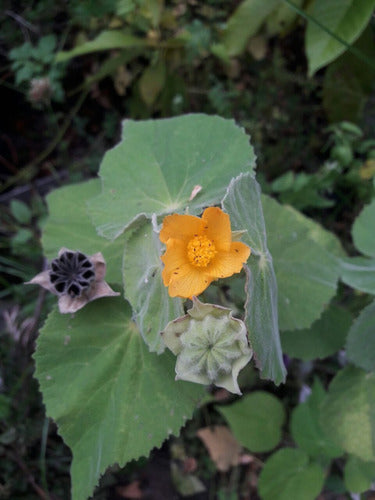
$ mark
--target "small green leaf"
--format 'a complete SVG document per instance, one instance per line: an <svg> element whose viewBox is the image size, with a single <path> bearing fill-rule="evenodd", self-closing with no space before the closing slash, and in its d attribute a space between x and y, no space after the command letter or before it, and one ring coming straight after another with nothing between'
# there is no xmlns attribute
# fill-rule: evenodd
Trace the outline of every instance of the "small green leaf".
<svg viewBox="0 0 375 500"><path fill-rule="evenodd" d="M86 211L86 201L100 192L100 181L95 179L86 182L68 186L52 191L47 197L49 216L43 229L42 242L45 255L50 259L55 258L62 246L73 250L79 250L87 255L91 255L98 252L102 252L107 264L106 281L113 283L122 283L122 264L124 244L123 238L113 242L108 241L97 234Z"/></svg>
<svg viewBox="0 0 375 500"><path fill-rule="evenodd" d="M243 172L252 171L255 163L254 152L244 131L236 126L232 120L227 120L214 116L195 114L168 119L141 121L125 121L123 128L123 139L116 147L106 153L100 168L100 176L102 180L102 193L90 202L90 209L94 223L99 233L110 239L116 238L129 226L132 221L143 214L150 218L153 213L161 215L173 212L183 213L187 208L191 214L199 214L204 207L218 203L223 197L226 187L233 176ZM201 185L202 189L193 199L189 200L196 185Z"/></svg>
<svg viewBox="0 0 375 500"><path fill-rule="evenodd" d="M151 221L147 220L127 238L125 247L123 272L125 296L132 306L135 320L146 343L152 351L160 352L164 350L164 344L161 337L161 333L169 321L183 315L182 299L178 298L170 298L167 289L162 282L161 273L163 265L160 259L162 248L158 234L154 229Z"/></svg>
<svg viewBox="0 0 375 500"><path fill-rule="evenodd" d="M199 385L174 380L174 357L168 353L159 356L149 352L131 318L131 309L119 298L111 298L89 304L74 315L61 315L55 310L49 316L39 336L35 355L36 371L48 415L56 421L60 434L73 453L72 470L72 500L83 500L91 496L97 482L108 466L117 463L122 466L129 461L148 454L153 447L158 446L172 433L176 433L191 415L204 392Z"/></svg>
<svg viewBox="0 0 375 500"><path fill-rule="evenodd" d="M305 402L300 404L293 410L290 425L292 436L298 446L306 452L310 456L321 460L326 457L330 458L334 458L343 454L342 449L331 442L329 438L325 434L324 430L319 423L320 407L325 395L325 391L317 378L313 386L311 395Z"/></svg>
<svg viewBox="0 0 375 500"><path fill-rule="evenodd" d="M284 381L286 373L282 358L278 326L277 295L277 286L271 256L267 248L266 232L262 209L259 186L251 174L239 176L231 182L222 203L223 207L231 217L232 230L246 230L242 237L243 242L251 247L252 253L245 267L247 278L245 288L247 299L245 309L245 322L248 329L250 342L254 350L255 356L263 378L268 378L278 384Z"/></svg>
<svg viewBox="0 0 375 500"><path fill-rule="evenodd" d="M336 256L341 256L343 252L335 236L325 230L316 223L290 207L281 205L269 197L262 195L263 210L267 231L268 248L272 254L278 287L279 325L281 330L287 330L308 328L321 314L325 307L335 295L339 272L339 262Z"/></svg>
<svg viewBox="0 0 375 500"><path fill-rule="evenodd" d="M348 366L337 374L329 386L329 390L321 406L320 422L326 433L335 443L346 451L365 461L375 461L375 402L373 397L375 389L375 373L369 373L353 366Z"/></svg>
<svg viewBox="0 0 375 500"><path fill-rule="evenodd" d="M238 7L229 19L223 37L222 43L225 48L226 53L230 56L236 56L240 54L245 50L248 39L252 36L257 33L259 29L268 16L279 2L279 0L251 0L244 0Z"/></svg>
<svg viewBox="0 0 375 500"><path fill-rule="evenodd" d="M315 19L322 25L327 28L349 44L352 44L360 35L370 20L375 4L375 0L315 0L311 10L311 16ZM305 42L309 68L309 75L313 75L316 71L329 63L335 59L346 50L346 46L338 41L312 21L309 21L307 26Z"/></svg>
<svg viewBox="0 0 375 500"><path fill-rule="evenodd" d="M68 51L62 51L57 54L56 58L56 62L63 62L69 60L74 57L98 51L117 49L126 49L143 47L147 45L146 41L144 39L135 37L132 35L127 34L119 30L110 30L102 32L93 40L84 43Z"/></svg>
<svg viewBox="0 0 375 500"><path fill-rule="evenodd" d="M355 365L368 371L375 371L375 300L363 309L358 317L354 322L351 329L350 329L347 341L347 353L348 357Z"/></svg>
<svg viewBox="0 0 375 500"><path fill-rule="evenodd" d="M309 462L309 458L307 454L301 450L290 448L284 448L274 453L266 462L261 472L258 483L260 496L264 500L289 500L293 498L300 500L311 500L317 498L324 484L324 472L321 466L313 462Z"/></svg>
<svg viewBox="0 0 375 500"><path fill-rule="evenodd" d="M283 405L276 397L269 393L264 391L257 391L242 397L239 401L227 406L216 406L216 409L224 416L237 440L245 447L252 452L258 453L270 451L279 443L282 436L282 428L285 418L285 413Z"/></svg>
<svg viewBox="0 0 375 500"><path fill-rule="evenodd" d="M352 230L352 234L355 246L364 254L375 258L375 233L374 229L375 225L375 198L372 202L363 209L355 221Z"/></svg>
<svg viewBox="0 0 375 500"><path fill-rule="evenodd" d="M370 259L363 257L355 257L341 260L341 278L344 283L358 290L375 295L375 259Z"/></svg>
<svg viewBox="0 0 375 500"><path fill-rule="evenodd" d="M32 216L32 214L29 208L25 203L21 201L16 199L12 199L10 203L10 209L12 214L17 221L22 224L26 224L30 223Z"/></svg>
<svg viewBox="0 0 375 500"><path fill-rule="evenodd" d="M355 493L360 493L364 492L370 488L372 484L375 480L375 462L365 462L361 460L354 456L349 456L344 468L344 480L346 487L350 492Z"/></svg>
<svg viewBox="0 0 375 500"><path fill-rule="evenodd" d="M320 319L315 321L309 329L287 331L283 331L281 336L282 348L289 356L307 361L326 357L332 355L344 346L346 337L352 322L352 315L346 310L337 306L333 306L324 311Z"/></svg>

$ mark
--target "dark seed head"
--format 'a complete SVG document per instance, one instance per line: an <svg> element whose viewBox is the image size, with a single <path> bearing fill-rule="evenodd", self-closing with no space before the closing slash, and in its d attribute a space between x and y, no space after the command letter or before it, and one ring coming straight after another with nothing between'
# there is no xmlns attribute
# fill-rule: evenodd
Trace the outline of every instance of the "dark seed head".
<svg viewBox="0 0 375 500"><path fill-rule="evenodd" d="M56 291L60 294L67 294L73 298L81 296L84 291L89 288L95 278L95 273L94 266L87 256L80 252L65 251L62 255L51 262L50 280Z"/></svg>

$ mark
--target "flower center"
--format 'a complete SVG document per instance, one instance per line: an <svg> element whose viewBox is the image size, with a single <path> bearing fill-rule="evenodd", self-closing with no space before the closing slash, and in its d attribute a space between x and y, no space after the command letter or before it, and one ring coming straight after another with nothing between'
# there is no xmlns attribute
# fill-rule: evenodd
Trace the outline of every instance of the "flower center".
<svg viewBox="0 0 375 500"><path fill-rule="evenodd" d="M203 235L204 236L196 236L190 240L187 246L187 252L190 263L197 267L206 267L211 261L217 252L214 244L208 237Z"/></svg>
<svg viewBox="0 0 375 500"><path fill-rule="evenodd" d="M50 280L56 291L60 294L68 294L73 298L81 296L84 290L88 289L91 285L95 278L95 271L94 266L87 256L86 256L80 252L65 251L59 258L55 259L51 262L51 269L49 273Z"/></svg>

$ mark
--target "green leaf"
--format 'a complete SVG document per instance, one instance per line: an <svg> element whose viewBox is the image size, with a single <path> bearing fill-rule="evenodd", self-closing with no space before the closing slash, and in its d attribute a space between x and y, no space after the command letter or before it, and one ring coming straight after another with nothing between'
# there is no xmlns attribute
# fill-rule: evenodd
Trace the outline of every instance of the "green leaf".
<svg viewBox="0 0 375 500"><path fill-rule="evenodd" d="M51 192L47 197L49 216L43 229L42 242L44 253L48 259L52 259L56 257L60 248L64 247L74 250L79 250L87 255L91 255L97 252L102 252L107 264L106 281L113 283L122 283L122 264L124 244L124 238L119 239L115 242L111 242L99 236L96 232L86 211L86 201L100 192L100 181L96 179L82 183L63 187Z"/></svg>
<svg viewBox="0 0 375 500"><path fill-rule="evenodd" d="M311 394L305 403L300 404L293 410L290 425L292 436L297 445L305 451L310 456L321 460L326 457L330 458L334 458L343 454L342 449L334 444L330 440L325 434L324 430L319 423L320 411L320 406L325 396L325 392L320 382L316 379L313 386Z"/></svg>
<svg viewBox="0 0 375 500"><path fill-rule="evenodd" d="M142 74L139 81L139 90L142 98L145 103L149 106L153 104L158 96L162 90L164 86L166 77L166 68L165 61L163 57L159 56L158 60L156 64L152 64L145 69Z"/></svg>
<svg viewBox="0 0 375 500"><path fill-rule="evenodd" d="M370 20L375 4L375 0L315 0L310 15L322 25L338 36L349 44L352 44L360 35ZM335 59L346 50L346 46L338 41L312 21L308 21L305 40L310 77L318 70L323 67Z"/></svg>
<svg viewBox="0 0 375 500"><path fill-rule="evenodd" d="M342 255L342 250L336 238L330 233L317 224L289 206L282 206L270 197L262 196L263 210L267 231L268 248L272 254L278 287L279 325L281 330L287 330L308 328L320 315L335 294L339 273L339 264L336 256Z"/></svg>
<svg viewBox="0 0 375 500"><path fill-rule="evenodd" d="M56 58L56 62L63 62L69 60L74 57L98 51L117 49L126 49L143 47L147 45L145 39L135 37L119 30L108 30L102 32L93 40L84 43L68 51L62 51L57 54Z"/></svg>
<svg viewBox="0 0 375 500"><path fill-rule="evenodd" d="M309 463L309 457L301 450L290 448L284 448L274 453L266 462L260 474L258 486L260 495L263 500L289 500L292 498L300 500L311 500L317 498L323 486L324 480L324 472L321 466L313 462Z"/></svg>
<svg viewBox="0 0 375 500"><path fill-rule="evenodd" d="M375 479L375 462L365 462L353 456L349 456L344 468L344 479L345 485L348 490L353 493L360 493L364 492L370 488Z"/></svg>
<svg viewBox="0 0 375 500"><path fill-rule="evenodd" d="M375 300L363 309L358 317L354 322L351 329L350 329L347 341L347 356L355 365L368 371L375 371Z"/></svg>
<svg viewBox="0 0 375 500"><path fill-rule="evenodd" d="M341 263L341 278L343 282L351 287L370 294L375 294L375 259L370 259L363 257L355 257L342 260Z"/></svg>
<svg viewBox="0 0 375 500"><path fill-rule="evenodd" d="M191 414L204 393L198 385L174 380L174 357L168 354L158 355L149 353L131 317L131 309L119 298L109 298L90 304L73 316L59 314L56 310L51 313L39 336L35 357L36 365L36 375L39 381L48 415L56 421L60 434L73 453L72 470L72 500L84 500L90 496L99 478L109 465L116 463L122 466L129 461L148 454L153 447L160 446L169 434L177 432Z"/></svg>
<svg viewBox="0 0 375 500"><path fill-rule="evenodd" d="M161 334L168 322L183 315L182 299L170 297L167 289L162 282L161 273L163 267L160 257L162 249L158 234L151 221L147 220L126 240L123 275L125 296L129 301L133 309L134 318L146 343L152 351L160 352L165 349Z"/></svg>
<svg viewBox="0 0 375 500"><path fill-rule="evenodd" d="M328 67L324 75L323 88L323 104L329 118L332 123L339 122L345 120L353 122L359 122L363 112L365 104L371 94L375 73L374 69L367 66L363 62L357 55L347 51ZM371 26L368 26L354 45L354 48L362 53L370 60L374 60L375 56L375 46L373 42L373 32Z"/></svg>
<svg viewBox="0 0 375 500"><path fill-rule="evenodd" d="M32 214L29 208L25 203L21 201L16 199L12 199L10 203L10 209L12 214L17 221L22 224L27 224L31 221L32 215Z"/></svg>
<svg viewBox="0 0 375 500"><path fill-rule="evenodd" d="M99 234L112 239L116 238L129 226L131 222L142 214L150 217L153 213L161 215L173 212L183 213L188 206L190 214L199 214L204 207L220 202L231 178L241 172L252 171L255 163L255 157L248 138L242 129L236 127L233 121L213 116L195 114L160 120L138 121L125 121L123 128L123 140L114 148L106 153L100 168L100 176L102 180L102 193L90 203L90 210ZM196 184L202 186L202 190L190 202L189 199Z"/></svg>
<svg viewBox="0 0 375 500"><path fill-rule="evenodd" d="M307 361L326 357L332 355L344 346L346 337L352 322L352 316L347 310L336 306L331 306L325 311L319 319L315 321L309 329L287 331L283 331L281 337L282 348L289 356Z"/></svg>
<svg viewBox="0 0 375 500"><path fill-rule="evenodd" d="M285 413L283 405L276 397L269 393L264 391L257 391L242 397L239 401L227 406L216 406L216 409L224 416L237 440L245 447L252 452L258 453L272 450L279 443L282 436L282 426L285 420Z"/></svg>
<svg viewBox="0 0 375 500"><path fill-rule="evenodd" d="M266 231L263 216L259 185L250 174L244 174L231 181L222 203L223 209L227 211L231 219L232 230L246 230L242 237L242 241L251 247L252 253L245 267L247 278L245 287L247 298L245 310L245 321L249 333L249 337L262 377L271 379L277 384L284 382L286 373L282 358L278 326L277 295L277 286L271 256L267 248Z"/></svg>
<svg viewBox="0 0 375 500"><path fill-rule="evenodd" d="M251 0L244 0L238 7L229 19L223 37L222 43L225 48L226 52L229 56L236 56L240 54L245 50L248 39L252 36L257 33L260 28L267 17L278 4L279 0Z"/></svg>
<svg viewBox="0 0 375 500"><path fill-rule="evenodd" d="M327 394L322 404L320 422L326 433L335 443L346 451L365 461L375 460L375 402L373 397L375 390L375 374L367 372L352 366L348 366L337 374L331 383Z"/></svg>
<svg viewBox="0 0 375 500"><path fill-rule="evenodd" d="M288 33L294 25L298 15L296 11L290 7L287 3L283 2L279 2L279 4L267 18L266 23L267 36L270 37L277 35L284 35ZM293 0L293 2L296 6L300 8L303 6L304 0Z"/></svg>
<svg viewBox="0 0 375 500"><path fill-rule="evenodd" d="M364 254L375 258L375 232L373 229L375 226L375 198L372 202L363 209L355 221L352 230L352 234L355 246Z"/></svg>

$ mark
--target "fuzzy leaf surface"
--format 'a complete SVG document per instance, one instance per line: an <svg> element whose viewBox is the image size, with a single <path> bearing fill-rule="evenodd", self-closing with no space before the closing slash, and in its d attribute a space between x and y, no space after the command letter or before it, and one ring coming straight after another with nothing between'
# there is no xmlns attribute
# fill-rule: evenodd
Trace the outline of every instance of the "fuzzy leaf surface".
<svg viewBox="0 0 375 500"><path fill-rule="evenodd" d="M226 120L218 117L199 114L193 114L161 120L135 121L128 120L124 122L121 142L106 154L100 168L100 175L102 182L102 193L90 203L90 211L95 225L99 233L110 239L115 239L137 218L143 214L149 217L154 213L158 216L172 212L183 213L187 207L191 215L199 214L204 207L219 203L231 178L242 172L251 172L255 164L255 156L248 137L241 128L237 127L232 120ZM190 201L191 194L197 185L202 186L202 190Z"/></svg>
<svg viewBox="0 0 375 500"><path fill-rule="evenodd" d="M102 252L107 264L106 282L122 284L122 264L124 245L124 238L112 242L98 235L87 213L86 205L87 200L100 193L100 182L97 178L81 183L62 187L51 192L47 197L49 216L43 229L42 242L44 253L49 260L57 257L58 252L63 246L72 250L78 250L88 255L98 252Z"/></svg>
<svg viewBox="0 0 375 500"><path fill-rule="evenodd" d="M159 234L155 232L151 220L147 220L126 239L123 273L125 296L129 301L133 309L134 318L146 343L152 351L160 352L165 348L161 337L161 333L169 321L183 315L182 300L177 297L173 298L169 296L168 289L164 286L161 276L163 265L160 259L162 248L159 238Z"/></svg>
<svg viewBox="0 0 375 500"><path fill-rule="evenodd" d="M292 357L307 361L319 358L324 358L333 354L343 347L353 318L348 310L335 306L333 306L324 311L320 318L313 323L309 329L285 331L282 332L281 339L283 351Z"/></svg>
<svg viewBox="0 0 375 500"><path fill-rule="evenodd" d="M307 401L300 404L293 410L290 425L292 436L297 445L302 449L310 456L319 459L324 459L325 457L334 458L343 454L343 450L332 442L325 433L319 421L320 413L320 406L325 396L324 388L317 378L312 388L312 392Z"/></svg>
<svg viewBox="0 0 375 500"><path fill-rule="evenodd" d="M37 377L39 381L48 415L56 421L60 434L73 453L72 471L72 500L84 500L91 495L100 477L111 464L117 463L122 466L129 461L148 454L153 447L158 446L172 433L176 434L195 408L204 391L198 385L174 380L174 357L168 353L160 356L149 352L132 320L130 307L119 298L112 298L89 304L73 316L59 314L55 309L49 316L40 334L35 355Z"/></svg>
<svg viewBox="0 0 375 500"><path fill-rule="evenodd" d="M267 237L268 247L272 255L278 287L279 325L281 330L290 330L307 328L319 317L336 292L336 288L339 275L339 260L337 256L344 254L336 238L317 224L289 206L280 205L277 201L267 196L262 196L263 210L267 231Z"/></svg>
<svg viewBox="0 0 375 500"><path fill-rule="evenodd" d="M322 403L320 422L328 436L348 453L352 454L365 461L375 461L375 404L373 395L375 390L375 374L349 365L339 372L332 381L326 396Z"/></svg>
<svg viewBox="0 0 375 500"><path fill-rule="evenodd" d="M255 354L256 361L263 378L268 378L279 384L285 380L286 371L283 363L278 326L277 293L277 285L271 255L268 251L266 232L262 209L259 186L251 174L243 174L231 181L222 204L224 210L230 214L232 230L245 230L241 240L252 248L252 253L245 267L247 278L245 288L247 298L245 309L245 322L248 330L250 342Z"/></svg>

